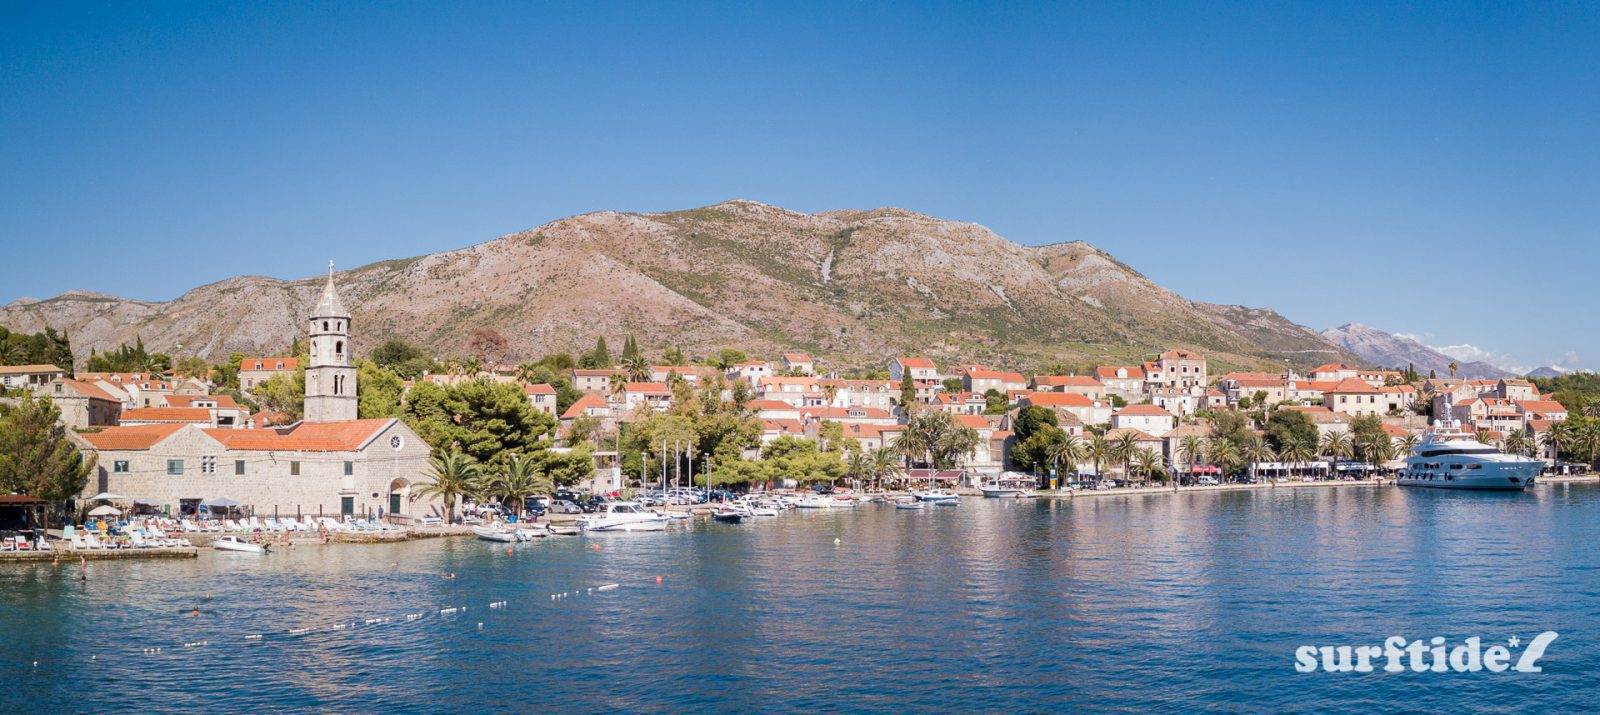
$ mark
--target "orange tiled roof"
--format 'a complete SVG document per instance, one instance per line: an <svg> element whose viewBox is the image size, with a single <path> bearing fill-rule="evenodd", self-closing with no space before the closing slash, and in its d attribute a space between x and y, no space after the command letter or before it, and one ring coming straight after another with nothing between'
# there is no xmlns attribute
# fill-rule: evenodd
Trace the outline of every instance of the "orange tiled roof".
<svg viewBox="0 0 1600 715"><path fill-rule="evenodd" d="M1555 401L1539 400L1524 400L1519 403L1523 410L1529 412L1535 412L1545 414L1566 413L1567 409L1560 403Z"/></svg>
<svg viewBox="0 0 1600 715"><path fill-rule="evenodd" d="M954 415L951 419L958 425L978 430L992 429L993 425L984 417L980 415L962 414Z"/></svg>
<svg viewBox="0 0 1600 715"><path fill-rule="evenodd" d="M1045 392L1030 394L1024 398L1032 405L1047 407L1094 407L1095 401L1085 396L1075 393L1064 393Z"/></svg>
<svg viewBox="0 0 1600 715"><path fill-rule="evenodd" d="M172 407L151 407L149 408L135 408L122 411L120 419L124 422L163 422L186 423L211 423L211 414L209 410L204 408Z"/></svg>
<svg viewBox="0 0 1600 715"><path fill-rule="evenodd" d="M548 384L540 383L541 384L525 385L525 394L556 394L554 388Z"/></svg>
<svg viewBox="0 0 1600 715"><path fill-rule="evenodd" d="M931 359L924 357L897 357L896 359L903 368L930 369L935 369L936 367L934 363Z"/></svg>
<svg viewBox="0 0 1600 715"><path fill-rule="evenodd" d="M811 363L813 361L809 355L801 353L788 353L783 355L784 360L785 360L791 364L802 363Z"/></svg>
<svg viewBox="0 0 1600 715"><path fill-rule="evenodd" d="M1330 389L1325 392L1344 394L1378 394L1379 390L1368 383L1358 378L1346 378Z"/></svg>
<svg viewBox="0 0 1600 715"><path fill-rule="evenodd" d="M590 394L586 394L568 408L562 415L562 419L573 419L583 415L588 409L597 407L602 408L608 407L608 403L600 397Z"/></svg>
<svg viewBox="0 0 1600 715"><path fill-rule="evenodd" d="M12 374L16 375L25 374L54 373L65 373L66 371L55 365L36 364L30 365L0 366L0 374Z"/></svg>
<svg viewBox="0 0 1600 715"><path fill-rule="evenodd" d="M1154 416L1175 417L1172 413L1167 410L1156 405L1140 404L1135 404L1117 410L1114 414L1125 416Z"/></svg>
<svg viewBox="0 0 1600 715"><path fill-rule="evenodd" d="M1181 349L1174 349L1162 354L1161 357L1164 360L1170 359L1191 360L1200 359L1200 356L1190 351Z"/></svg>
<svg viewBox="0 0 1600 715"><path fill-rule="evenodd" d="M1092 377L1071 375L1061 376L1036 376L1035 384L1041 386L1064 387L1068 386L1083 387L1103 387L1102 383Z"/></svg>
<svg viewBox="0 0 1600 715"><path fill-rule="evenodd" d="M1158 442L1162 440L1140 430L1129 428L1114 428L1106 431L1104 435L1105 440L1109 442L1119 439L1125 434L1133 434L1137 441L1153 441Z"/></svg>
<svg viewBox="0 0 1600 715"><path fill-rule="evenodd" d="M288 431L264 429L245 430L231 429L204 429L205 433L231 450L258 451L345 452L357 451L376 434L394 421L390 418L373 419L320 423L300 423Z"/></svg>
<svg viewBox="0 0 1600 715"><path fill-rule="evenodd" d="M240 367L240 371L292 371L298 369L299 361L296 357L256 358L252 357L243 359ZM279 362L283 364L282 368L276 367Z"/></svg>
<svg viewBox="0 0 1600 715"><path fill-rule="evenodd" d="M80 395L87 398L115 402L120 402L100 388L94 385L76 380L62 379L62 383Z"/></svg>
<svg viewBox="0 0 1600 715"><path fill-rule="evenodd" d="M1145 374L1142 367L1134 366L1102 366L1096 368L1096 377L1103 381L1109 379L1136 379L1141 380L1145 379ZM1126 378L1121 378L1117 377L1116 372L1120 369L1125 369L1128 374Z"/></svg>
<svg viewBox="0 0 1600 715"><path fill-rule="evenodd" d="M1005 382L1026 382L1026 378L1022 374L1014 372L1005 372L986 369L975 369L969 371L969 375L974 379L980 379L999 380Z"/></svg>
<svg viewBox="0 0 1600 715"><path fill-rule="evenodd" d="M186 426L182 423L168 423L131 426L110 427L98 433L81 435L85 440L98 450L143 450L151 447Z"/></svg>

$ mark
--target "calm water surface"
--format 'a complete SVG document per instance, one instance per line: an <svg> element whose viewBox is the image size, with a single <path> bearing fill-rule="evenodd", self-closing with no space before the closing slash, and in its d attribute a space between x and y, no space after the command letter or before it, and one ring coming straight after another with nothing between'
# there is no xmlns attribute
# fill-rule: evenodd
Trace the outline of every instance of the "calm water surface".
<svg viewBox="0 0 1600 715"><path fill-rule="evenodd" d="M798 512L742 525L700 524L665 533L553 538L511 549L465 538L370 546L308 547L267 557L207 552L195 561L91 562L86 585L73 564L0 566L0 712L336 711L340 712L1099 711L1591 711L1599 709L1600 487L1557 485L1522 494L1461 494L1391 488L1298 489L1023 502L968 499L956 509ZM1543 630L1560 631L1538 674L1299 674L1293 667L1296 646L1378 644L1388 635L1527 640ZM586 589L609 582L621 588L591 595ZM443 617L438 609L462 606L467 612ZM583 592L554 602L552 592Z"/></svg>

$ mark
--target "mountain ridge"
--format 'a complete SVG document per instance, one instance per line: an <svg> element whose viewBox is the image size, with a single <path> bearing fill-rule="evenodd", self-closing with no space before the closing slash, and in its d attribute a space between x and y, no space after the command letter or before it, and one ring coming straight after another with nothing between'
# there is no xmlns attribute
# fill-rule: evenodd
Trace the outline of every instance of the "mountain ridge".
<svg viewBox="0 0 1600 715"><path fill-rule="evenodd" d="M1322 331L1324 337L1362 360L1382 367L1403 368L1409 365L1425 375L1430 372L1441 376L1450 375L1449 365L1457 364L1455 375L1465 379L1495 379L1514 376L1512 372L1483 361L1463 362L1424 345L1418 341L1352 322Z"/></svg>
<svg viewBox="0 0 1600 715"><path fill-rule="evenodd" d="M450 251L371 263L336 274L342 293L354 313L357 343L368 350L389 337L407 338L441 354L462 354L472 329L489 326L506 335L515 358L528 359L550 351L587 349L596 337L635 334L642 346L655 351L670 345L701 354L731 345L768 355L800 349L842 366L878 365L885 356L913 352L951 361L1032 367L1050 361L1124 361L1178 346L1205 351L1225 366L1308 364L1353 357L1315 332L1268 309L1193 302L1155 283L1109 254L1078 239L1030 247L1011 242L979 223L945 220L901 208L841 209L808 214L745 199L692 209L651 213L604 211L581 214ZM230 352L269 353L284 349L299 332L322 279L286 280L244 274L199 286L170 301L139 301L74 290L40 302L0 307L0 324L30 332L48 325L67 332L80 356L142 337L148 347L219 359Z"/></svg>

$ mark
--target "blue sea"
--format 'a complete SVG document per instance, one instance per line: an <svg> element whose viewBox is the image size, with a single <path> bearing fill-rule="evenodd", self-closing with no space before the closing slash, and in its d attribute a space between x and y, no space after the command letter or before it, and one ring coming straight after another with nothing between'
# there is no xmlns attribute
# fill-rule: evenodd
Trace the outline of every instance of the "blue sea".
<svg viewBox="0 0 1600 715"><path fill-rule="evenodd" d="M1600 710L1600 487L1554 484L1523 494L1457 493L1387 487L1310 488L1026 501L967 499L957 508L801 511L738 525L700 522L663 533L551 538L511 547L461 538L378 545L304 546L264 557L207 551L197 560L91 562L86 584L76 563L0 566L0 713L111 712L1052 712L1567 712ZM1531 673L1301 673L1293 666L1300 645L1377 645L1390 636L1527 642L1544 630L1561 634Z"/></svg>

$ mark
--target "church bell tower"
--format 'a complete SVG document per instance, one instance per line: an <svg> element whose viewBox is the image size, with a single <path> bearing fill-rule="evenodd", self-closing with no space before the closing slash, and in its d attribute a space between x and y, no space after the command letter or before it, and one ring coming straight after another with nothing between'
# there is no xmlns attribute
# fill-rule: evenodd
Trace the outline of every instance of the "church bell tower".
<svg viewBox="0 0 1600 715"><path fill-rule="evenodd" d="M344 307L334 284L333 264L330 260L327 282L320 300L311 313L309 331L309 364L306 371L304 418L305 422L337 422L357 419L356 369L353 365L349 313Z"/></svg>

